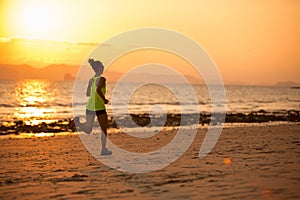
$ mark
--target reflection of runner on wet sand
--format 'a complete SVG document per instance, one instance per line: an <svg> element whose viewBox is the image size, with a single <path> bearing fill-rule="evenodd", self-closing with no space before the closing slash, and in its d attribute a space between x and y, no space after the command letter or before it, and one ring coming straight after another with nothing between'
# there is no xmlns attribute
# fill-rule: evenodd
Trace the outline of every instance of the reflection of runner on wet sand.
<svg viewBox="0 0 300 200"><path fill-rule="evenodd" d="M94 61L93 59L89 59L89 63L95 72L95 75L90 79L86 93L89 98L86 108L86 122L81 124L78 116L71 120L68 126L69 128L73 128L76 124L76 128L87 133L91 133L95 117L97 116L98 121L103 132L101 138L102 146L101 155L111 155L112 151L107 150L106 146L107 134L107 115L105 105L109 101L105 98L106 88L106 79L101 76L103 72L104 68L103 64L99 61Z"/></svg>

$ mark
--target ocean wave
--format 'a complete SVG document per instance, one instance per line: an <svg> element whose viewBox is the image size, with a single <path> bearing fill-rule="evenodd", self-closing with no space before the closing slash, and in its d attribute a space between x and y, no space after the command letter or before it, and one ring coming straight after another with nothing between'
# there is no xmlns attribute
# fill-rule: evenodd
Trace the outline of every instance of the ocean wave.
<svg viewBox="0 0 300 200"><path fill-rule="evenodd" d="M300 99L287 99L288 102L291 102L300 103Z"/></svg>
<svg viewBox="0 0 300 200"><path fill-rule="evenodd" d="M4 107L8 108L15 107L15 105L11 104L0 104L0 107Z"/></svg>
<svg viewBox="0 0 300 200"><path fill-rule="evenodd" d="M7 104L3 103L5 104L0 104L0 107L11 108L28 107L43 108L64 107L72 107L72 104L55 103L48 104L46 103L41 103L25 104L16 104L10 103L12 104ZM84 104L77 104L80 105L86 105Z"/></svg>
<svg viewBox="0 0 300 200"><path fill-rule="evenodd" d="M131 103L128 105L133 106L144 106L161 105L173 105L177 106L182 105L192 105L190 106L199 105L206 105L210 103L206 102L203 102L201 101L196 103L186 102L187 103L183 102L139 102L141 103L137 102ZM122 105L127 105L127 103L114 103L113 105L119 106Z"/></svg>
<svg viewBox="0 0 300 200"><path fill-rule="evenodd" d="M252 102L261 104L268 103L273 103L277 101L274 100L255 100Z"/></svg>

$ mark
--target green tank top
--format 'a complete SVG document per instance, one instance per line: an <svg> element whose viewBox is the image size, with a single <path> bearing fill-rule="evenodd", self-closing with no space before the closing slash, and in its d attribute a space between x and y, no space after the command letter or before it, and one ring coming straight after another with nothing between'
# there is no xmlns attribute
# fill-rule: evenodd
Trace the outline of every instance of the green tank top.
<svg viewBox="0 0 300 200"><path fill-rule="evenodd" d="M86 108L87 109L92 111L105 110L105 104L103 100L99 95L97 91L97 80L101 77L99 76L95 76L97 77L93 77L92 80L93 81L91 86L90 95ZM104 96L106 92L106 85L104 85L101 89L101 90Z"/></svg>

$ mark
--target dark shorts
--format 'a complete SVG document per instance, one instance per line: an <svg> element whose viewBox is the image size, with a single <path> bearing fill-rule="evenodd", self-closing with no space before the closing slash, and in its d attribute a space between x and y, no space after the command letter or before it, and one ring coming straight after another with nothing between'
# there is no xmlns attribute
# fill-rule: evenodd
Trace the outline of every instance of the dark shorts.
<svg viewBox="0 0 300 200"><path fill-rule="evenodd" d="M106 110L101 110L93 111L86 109L86 115L98 115L96 116L103 114L107 114Z"/></svg>

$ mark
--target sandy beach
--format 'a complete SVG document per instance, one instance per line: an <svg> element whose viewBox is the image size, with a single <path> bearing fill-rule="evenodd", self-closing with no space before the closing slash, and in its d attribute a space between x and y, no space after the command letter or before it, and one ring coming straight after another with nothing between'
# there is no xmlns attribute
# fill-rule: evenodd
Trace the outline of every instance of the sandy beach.
<svg viewBox="0 0 300 200"><path fill-rule="evenodd" d="M211 153L203 159L198 158L198 152L206 129L199 129L196 138L186 153L174 163L167 167L155 172L138 174L125 173L106 167L87 152L78 135L72 135L48 137L16 138L3 137L0 141L1 145L0 194L1 199L300 199L300 128L299 124L273 125L255 125L249 124L248 126L225 128L222 133L220 139ZM144 152L159 148L165 144L176 134L176 130L162 131L151 138L135 140L123 133L112 133L109 137L112 142L131 151Z"/></svg>
<svg viewBox="0 0 300 200"><path fill-rule="evenodd" d="M252 1L141 1L134 0L94 1L53 0L49 1L26 0L0 0L0 159L0 200L71 200L75 199L86 200L112 199L121 200L261 200L300 200L300 31L300 0Z"/></svg>

